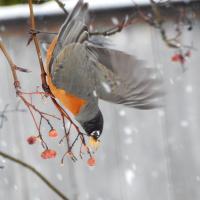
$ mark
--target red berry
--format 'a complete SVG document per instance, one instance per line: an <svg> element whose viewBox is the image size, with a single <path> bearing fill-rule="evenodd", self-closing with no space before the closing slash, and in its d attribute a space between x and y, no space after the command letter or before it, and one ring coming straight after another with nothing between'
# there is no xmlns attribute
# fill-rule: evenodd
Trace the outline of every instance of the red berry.
<svg viewBox="0 0 200 200"><path fill-rule="evenodd" d="M27 138L27 140L28 144L32 145L33 144L37 141L37 137L33 136L31 136Z"/></svg>
<svg viewBox="0 0 200 200"><path fill-rule="evenodd" d="M58 136L58 134L56 130L55 129L51 129L48 134L50 138L51 137L54 138Z"/></svg>
<svg viewBox="0 0 200 200"><path fill-rule="evenodd" d="M173 62L179 61L180 57L180 54L174 54L171 59L173 60L171 61L175 61Z"/></svg>
<svg viewBox="0 0 200 200"><path fill-rule="evenodd" d="M57 153L56 152L56 151L49 149L47 149L41 153L41 157L44 159L46 159L55 158Z"/></svg>
<svg viewBox="0 0 200 200"><path fill-rule="evenodd" d="M91 166L95 166L96 162L95 158L94 157L90 157L87 162L88 165Z"/></svg>
<svg viewBox="0 0 200 200"><path fill-rule="evenodd" d="M185 61L185 59L183 55L181 54L174 54L171 58L172 61L175 62L179 62L183 64Z"/></svg>

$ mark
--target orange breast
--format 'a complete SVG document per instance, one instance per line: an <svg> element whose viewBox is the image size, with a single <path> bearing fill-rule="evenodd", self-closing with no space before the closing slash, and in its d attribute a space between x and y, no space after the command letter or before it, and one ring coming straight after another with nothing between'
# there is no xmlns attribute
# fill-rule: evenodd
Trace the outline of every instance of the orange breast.
<svg viewBox="0 0 200 200"><path fill-rule="evenodd" d="M75 115L77 115L80 111L81 107L85 105L86 103L87 102L83 99L77 97L69 93L62 89L58 89L52 82L51 76L49 70L49 63L55 46L57 41L57 37L55 37L48 49L47 51L46 60L46 65L47 81L50 89L53 94L65 107L66 108Z"/></svg>

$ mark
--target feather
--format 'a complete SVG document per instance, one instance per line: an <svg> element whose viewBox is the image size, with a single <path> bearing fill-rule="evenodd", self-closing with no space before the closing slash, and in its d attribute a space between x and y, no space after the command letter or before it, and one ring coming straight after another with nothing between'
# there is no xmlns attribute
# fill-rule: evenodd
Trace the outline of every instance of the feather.
<svg viewBox="0 0 200 200"><path fill-rule="evenodd" d="M92 44L88 44L87 46L89 54L93 59L94 65L95 78L96 86L95 86L98 97L104 100L111 102L141 109L150 109L162 106L162 98L164 94L162 85L162 81L160 77L158 77L158 71L153 68L146 68L144 62L137 59L134 56L126 54L120 51L115 50L106 48Z"/></svg>
<svg viewBox="0 0 200 200"><path fill-rule="evenodd" d="M56 46L55 46L49 65L50 67L50 69L53 64L54 60L58 55L60 51L68 45L72 43L80 42L79 41L79 39L82 43L86 38L87 40L87 26L86 26L88 19L88 5L87 3L83 3L83 0L79 0L75 7L74 8L68 16L62 26L58 34Z"/></svg>

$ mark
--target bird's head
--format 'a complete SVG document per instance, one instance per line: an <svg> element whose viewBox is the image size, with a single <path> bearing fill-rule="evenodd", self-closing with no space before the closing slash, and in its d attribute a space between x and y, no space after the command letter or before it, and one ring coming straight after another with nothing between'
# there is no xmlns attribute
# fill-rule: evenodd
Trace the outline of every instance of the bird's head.
<svg viewBox="0 0 200 200"><path fill-rule="evenodd" d="M102 131L98 130L94 131L89 135L96 140L101 136Z"/></svg>
<svg viewBox="0 0 200 200"><path fill-rule="evenodd" d="M92 138L96 140L100 137L103 130L103 117L101 111L99 111L96 116L92 119L83 123L82 126L85 131L86 131L87 135L91 136Z"/></svg>

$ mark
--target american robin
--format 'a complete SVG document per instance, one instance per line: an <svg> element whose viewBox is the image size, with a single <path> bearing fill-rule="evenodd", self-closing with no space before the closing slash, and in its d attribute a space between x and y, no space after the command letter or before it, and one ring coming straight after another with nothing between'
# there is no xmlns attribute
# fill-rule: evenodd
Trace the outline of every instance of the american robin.
<svg viewBox="0 0 200 200"><path fill-rule="evenodd" d="M135 56L129 55L123 52L102 45L94 41L88 30L88 4L83 2L83 0L79 0L75 7L68 16L60 29L58 34L54 39L48 49L47 54L47 79L50 89L55 96L75 117L87 134L97 140L103 131L103 117L98 105L99 98L110 102L140 109L151 109L161 106L161 100L163 92L161 88L161 80L155 76L157 70L150 68L146 68L143 61L138 60Z"/></svg>

